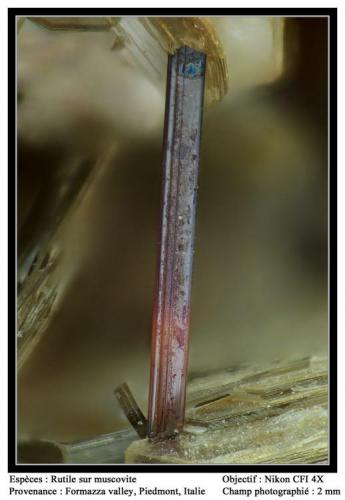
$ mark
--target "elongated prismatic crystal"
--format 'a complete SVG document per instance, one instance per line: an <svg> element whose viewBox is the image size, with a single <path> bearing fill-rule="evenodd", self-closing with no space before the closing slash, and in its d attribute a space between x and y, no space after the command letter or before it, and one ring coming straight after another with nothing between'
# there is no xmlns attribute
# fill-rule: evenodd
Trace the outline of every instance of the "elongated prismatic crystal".
<svg viewBox="0 0 345 500"><path fill-rule="evenodd" d="M168 65L166 106L165 115L163 172L160 241L153 312L151 363L148 419L148 435L151 440L170 438L182 429L184 419L186 378L187 370L191 283L199 155L206 59L206 55L188 47L182 47L169 57Z"/></svg>

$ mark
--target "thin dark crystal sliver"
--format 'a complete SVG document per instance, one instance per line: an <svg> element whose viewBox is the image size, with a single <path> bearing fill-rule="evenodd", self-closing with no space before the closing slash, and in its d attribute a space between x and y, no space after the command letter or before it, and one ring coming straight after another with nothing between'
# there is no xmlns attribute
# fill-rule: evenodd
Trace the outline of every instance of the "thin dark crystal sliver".
<svg viewBox="0 0 345 500"><path fill-rule="evenodd" d="M147 434L147 421L141 410L138 405L134 398L134 397L126 383L123 383L115 389L114 393L120 405L127 417L132 426L139 436L141 438L145 438Z"/></svg>

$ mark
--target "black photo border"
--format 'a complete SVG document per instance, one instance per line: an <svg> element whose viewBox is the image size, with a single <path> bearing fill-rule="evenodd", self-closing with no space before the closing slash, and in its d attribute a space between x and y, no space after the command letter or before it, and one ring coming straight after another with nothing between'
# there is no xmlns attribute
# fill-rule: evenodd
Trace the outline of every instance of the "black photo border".
<svg viewBox="0 0 345 500"><path fill-rule="evenodd" d="M300 472L309 473L319 472L324 473L337 472L337 8L279 8L179 9L151 9L62 8L8 8L8 267L8 455L8 472L15 473L35 472L40 473L83 473L170 472L210 472L233 473L252 472L263 473L267 472L286 473ZM16 464L17 431L16 426L16 309L16 141L16 16L101 16L106 14L113 16L148 16L152 15L169 16L219 16L256 15L301 17L322 16L329 17L329 201L329 392L330 407L329 412L329 463L324 465L265 465L217 465L207 464L203 465L135 464L74 465L70 464Z"/></svg>

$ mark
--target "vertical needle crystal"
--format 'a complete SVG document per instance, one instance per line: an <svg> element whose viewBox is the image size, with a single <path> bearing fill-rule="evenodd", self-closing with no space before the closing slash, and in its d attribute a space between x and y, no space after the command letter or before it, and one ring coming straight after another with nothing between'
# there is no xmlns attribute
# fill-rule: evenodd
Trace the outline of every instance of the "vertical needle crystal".
<svg viewBox="0 0 345 500"><path fill-rule="evenodd" d="M148 421L148 435L151 440L164 439L174 436L182 429L184 420L186 375L187 370L191 283L199 157L206 59L204 54L185 46L169 57L168 66L164 137L164 149L160 241L160 245L156 275L156 286L153 309L152 342Z"/></svg>

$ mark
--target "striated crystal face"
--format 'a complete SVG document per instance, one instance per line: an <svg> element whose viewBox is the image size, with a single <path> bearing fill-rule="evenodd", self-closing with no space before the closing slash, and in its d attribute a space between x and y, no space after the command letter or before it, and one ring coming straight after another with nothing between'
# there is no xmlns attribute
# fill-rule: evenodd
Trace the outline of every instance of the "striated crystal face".
<svg viewBox="0 0 345 500"><path fill-rule="evenodd" d="M181 47L174 55L169 57L164 144L160 245L156 275L156 287L153 311L150 393L149 402L149 437L153 439L171 437L182 429L185 409L185 391L187 372L189 324L191 285L199 159L200 139L204 91L205 55L188 47Z"/></svg>

